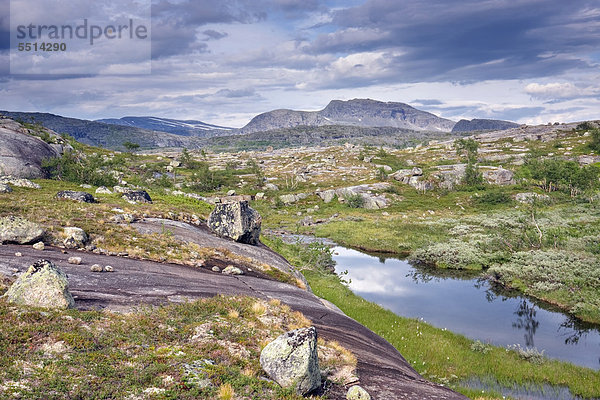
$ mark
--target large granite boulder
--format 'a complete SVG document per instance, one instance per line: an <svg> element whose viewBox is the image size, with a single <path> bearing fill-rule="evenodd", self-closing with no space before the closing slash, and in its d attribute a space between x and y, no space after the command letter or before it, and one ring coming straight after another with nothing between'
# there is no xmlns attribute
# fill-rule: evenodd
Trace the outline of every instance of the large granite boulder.
<svg viewBox="0 0 600 400"><path fill-rule="evenodd" d="M92 194L86 192L78 191L73 191L67 190L65 191L61 191L57 193L56 197L62 200L66 199L67 200L71 200L84 203L94 203L96 202Z"/></svg>
<svg viewBox="0 0 600 400"><path fill-rule="evenodd" d="M44 234L44 230L38 225L20 217L10 216L0 218L0 243L9 243L26 244L36 242L41 239Z"/></svg>
<svg viewBox="0 0 600 400"><path fill-rule="evenodd" d="M39 138L28 134L26 129L16 122L9 119L0 119L0 175L10 175L16 178L44 178L45 174L41 166L43 159L59 157L60 152Z"/></svg>
<svg viewBox="0 0 600 400"><path fill-rule="evenodd" d="M39 260L29 267L29 269L18 278L11 286L4 296L11 303L28 306L61 309L65 309L74 307L75 303L73 298L69 291L67 275L63 272L51 262L46 260Z"/></svg>
<svg viewBox="0 0 600 400"><path fill-rule="evenodd" d="M313 327L292 330L281 335L262 350L260 357L260 364L264 371L283 388L295 387L296 392L301 395L306 395L319 387L321 383L321 378L318 360L317 347L317 330Z"/></svg>
<svg viewBox="0 0 600 400"><path fill-rule="evenodd" d="M89 238L87 234L83 229L76 227L66 227L63 229L65 238L63 241L63 243L66 248L73 249L85 247L86 243L88 242Z"/></svg>
<svg viewBox="0 0 600 400"><path fill-rule="evenodd" d="M152 203L152 200L148 193L144 190L138 190L134 191L129 191L123 194L122 197L123 198L129 202L134 204L137 203Z"/></svg>
<svg viewBox="0 0 600 400"><path fill-rule="evenodd" d="M511 171L503 168L493 167L486 167L487 169L483 170L482 174L485 181L490 184L500 185L502 186L515 184L514 173Z"/></svg>
<svg viewBox="0 0 600 400"><path fill-rule="evenodd" d="M262 219L259 213L249 206L247 201L219 203L215 204L215 208L209 216L207 223L208 227L219 236L230 238L238 242L250 244L258 244L260 234Z"/></svg>

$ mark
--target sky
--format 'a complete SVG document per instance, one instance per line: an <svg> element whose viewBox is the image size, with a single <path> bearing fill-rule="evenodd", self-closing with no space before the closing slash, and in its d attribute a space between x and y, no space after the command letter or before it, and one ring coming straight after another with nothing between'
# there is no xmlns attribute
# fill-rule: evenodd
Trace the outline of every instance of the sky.
<svg viewBox="0 0 600 400"><path fill-rule="evenodd" d="M85 51L68 53L71 64L80 67L78 71L65 69L53 63L43 64L48 73L20 74L10 69L11 0L0 0L0 110L47 112L84 119L115 118L126 116L154 116L179 119L193 119L224 126L241 127L257 114L274 109L320 110L334 99L369 98L384 101L402 102L452 120L479 118L505 119L530 124L600 119L600 3L596 0L340 0L151 0L151 49L148 72L136 69L144 60L127 59L139 46L108 46L108 40ZM70 12L92 20L115 7L101 7L114 0L68 0ZM45 0L14 0L40 3L40 11ZM36 7L27 7L27 14L35 14ZM13 3L12 23L17 14Z"/></svg>

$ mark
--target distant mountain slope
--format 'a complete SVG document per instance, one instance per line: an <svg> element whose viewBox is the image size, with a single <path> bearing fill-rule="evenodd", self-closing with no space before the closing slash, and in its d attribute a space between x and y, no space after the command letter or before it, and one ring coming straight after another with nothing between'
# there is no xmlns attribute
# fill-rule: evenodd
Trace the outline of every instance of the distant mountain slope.
<svg viewBox="0 0 600 400"><path fill-rule="evenodd" d="M462 119L453 127L452 131L453 133L464 132L484 131L503 130L515 128L519 126L519 124L513 122L500 120L486 119L474 119L470 121L468 120Z"/></svg>
<svg viewBox="0 0 600 400"><path fill-rule="evenodd" d="M30 123L37 123L58 133L65 133L86 144L119 150L123 150L123 143L127 141L139 144L141 148L176 147L198 148L200 139L193 137L188 137L138 128L114 125L92 121L64 117L47 113L40 113L18 112L0 111L1 114L14 119Z"/></svg>
<svg viewBox="0 0 600 400"><path fill-rule="evenodd" d="M176 135L206 137L226 135L231 134L234 129L205 123L201 121L193 120L181 120L153 117L150 116L140 117L127 116L119 119L101 119L95 121L109 124L133 127L176 134Z"/></svg>
<svg viewBox="0 0 600 400"><path fill-rule="evenodd" d="M423 131L451 132L455 122L415 108L403 103L391 102L384 102L368 99L355 99L347 101L333 100L322 110L313 112L288 110L276 110L261 114L253 118L245 127L241 128L240 132L244 134L275 129L292 128L298 126L308 126L347 125L365 127L390 127Z"/></svg>

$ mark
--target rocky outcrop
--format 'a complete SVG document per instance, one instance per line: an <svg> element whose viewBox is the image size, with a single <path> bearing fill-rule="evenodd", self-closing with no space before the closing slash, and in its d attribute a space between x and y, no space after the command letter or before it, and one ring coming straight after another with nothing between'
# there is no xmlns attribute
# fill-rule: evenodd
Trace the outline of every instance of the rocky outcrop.
<svg viewBox="0 0 600 400"><path fill-rule="evenodd" d="M240 202L217 203L214 209L209 216L207 223L208 227L215 233L220 236L230 238L238 242L250 244L254 245L259 243L259 239L262 219L258 212L253 209L249 206L247 201L238 201Z"/></svg>
<svg viewBox="0 0 600 400"><path fill-rule="evenodd" d="M64 237L63 243L66 248L72 249L81 248L85 247L86 243L88 242L89 238L87 234L83 229L76 227L66 227L63 229L65 238Z"/></svg>
<svg viewBox="0 0 600 400"><path fill-rule="evenodd" d="M64 200L70 200L78 202L87 203L95 203L96 201L92 194L86 192L78 191L73 191L68 190L64 191L57 192L56 198Z"/></svg>
<svg viewBox="0 0 600 400"><path fill-rule="evenodd" d="M321 376L318 362L317 345L317 330L313 327L294 330L281 335L262 350L260 357L260 365L266 373L281 386L285 388L294 387L297 393L301 395L306 395L319 387L321 383Z"/></svg>
<svg viewBox="0 0 600 400"><path fill-rule="evenodd" d="M395 180L413 187L419 191L423 192L434 189L434 185L430 181L422 180L423 172L421 168L415 167L411 169L405 169L399 170L393 174L389 175Z"/></svg>
<svg viewBox="0 0 600 400"><path fill-rule="evenodd" d="M44 236L44 230L37 224L31 222L21 217L9 216L0 218L0 243L9 243L26 244L36 242Z"/></svg>
<svg viewBox="0 0 600 400"><path fill-rule="evenodd" d="M46 260L39 260L29 267L29 269L18 278L4 295L8 302L25 306L51 308L58 309L65 309L74 307L75 303L73 298L69 291L69 286L66 274L61 271L58 267L51 262Z"/></svg>
<svg viewBox="0 0 600 400"><path fill-rule="evenodd" d="M0 175L8 175L18 178L41 178L46 177L41 165L44 159L59 157L61 153L50 145L39 138L30 134L28 129L24 128L21 124L9 119L4 118L0 120ZM57 136L54 132L48 131Z"/></svg>
<svg viewBox="0 0 600 400"><path fill-rule="evenodd" d="M456 123L452 129L452 133L464 132L485 131L495 131L506 130L519 127L519 124L513 122L501 120L485 119L478 119L468 120L462 119Z"/></svg>
<svg viewBox="0 0 600 400"><path fill-rule="evenodd" d="M148 193L144 190L139 190L135 191L129 191L123 194L122 197L126 200L131 203L152 203L152 200Z"/></svg>
<svg viewBox="0 0 600 400"><path fill-rule="evenodd" d="M336 189L320 190L314 193L326 203L330 203L337 195L339 202L344 202L346 197L355 196L361 196L363 201L362 208L369 209L379 209L387 207L388 202L384 195L378 195L372 192L384 191L390 187L390 183L377 183L373 184L368 184L352 186Z"/></svg>

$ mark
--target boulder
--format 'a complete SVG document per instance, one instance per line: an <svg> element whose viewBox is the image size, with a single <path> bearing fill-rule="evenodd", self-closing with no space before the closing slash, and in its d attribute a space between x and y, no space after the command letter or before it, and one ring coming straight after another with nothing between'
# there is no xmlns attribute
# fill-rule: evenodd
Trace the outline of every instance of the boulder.
<svg viewBox="0 0 600 400"><path fill-rule="evenodd" d="M61 191L57 193L56 197L59 199L66 199L84 203L94 203L96 202L92 194L86 192L78 191L73 191L67 190L65 191Z"/></svg>
<svg viewBox="0 0 600 400"><path fill-rule="evenodd" d="M280 188L276 185L271 183L267 183L264 187L265 187L265 190L276 191L280 190L278 189Z"/></svg>
<svg viewBox="0 0 600 400"><path fill-rule="evenodd" d="M112 194L112 191L106 187L104 186L100 186L102 187L98 187L95 192L97 194Z"/></svg>
<svg viewBox="0 0 600 400"><path fill-rule="evenodd" d="M371 397L367 391L360 386L356 385L350 388L347 392L346 397L347 400L371 400Z"/></svg>
<svg viewBox="0 0 600 400"><path fill-rule="evenodd" d="M317 191L316 194L319 197L326 203L327 203L331 202L334 198L336 194L335 190L330 189L330 190L321 191Z"/></svg>
<svg viewBox="0 0 600 400"><path fill-rule="evenodd" d="M55 158L61 155L58 151L39 138L27 133L20 124L11 120L3 120L0 126L0 175L10 175L16 178L43 178L47 176L42 168L42 161L45 159Z"/></svg>
<svg viewBox="0 0 600 400"><path fill-rule="evenodd" d="M66 274L50 261L44 260L39 260L29 267L27 271L21 275L9 289L4 296L11 303L28 306L61 309L65 309L74 307L75 303L73 298L68 289L68 282Z"/></svg>
<svg viewBox="0 0 600 400"><path fill-rule="evenodd" d="M127 188L122 186L113 186L113 191L116 193L126 193L130 192L130 189Z"/></svg>
<svg viewBox="0 0 600 400"><path fill-rule="evenodd" d="M129 202L134 204L137 203L152 203L152 200L148 193L144 190L139 190L135 191L129 191L125 193L121 196Z"/></svg>
<svg viewBox="0 0 600 400"><path fill-rule="evenodd" d="M1 183L18 187L31 188L35 189L39 189L42 187L41 186L27 179L20 178L16 178L11 176L0 176L0 183Z"/></svg>
<svg viewBox="0 0 600 400"><path fill-rule="evenodd" d="M482 171L483 179L490 184L501 185L511 185L515 184L514 175L512 171L502 168L487 167L488 169Z"/></svg>
<svg viewBox="0 0 600 400"><path fill-rule="evenodd" d="M45 245L42 241L36 243L32 246L34 250L43 251L45 249Z"/></svg>
<svg viewBox="0 0 600 400"><path fill-rule="evenodd" d="M262 219L258 212L253 209L249 206L247 201L233 202L219 203L215 204L215 208L209 216L207 223L208 226L213 232L222 237L226 237L242 243L253 244L259 244L259 239Z"/></svg>
<svg viewBox="0 0 600 400"><path fill-rule="evenodd" d="M12 188L8 185L3 183L0 183L0 193L10 193L12 192Z"/></svg>
<svg viewBox="0 0 600 400"><path fill-rule="evenodd" d="M88 241L89 237L83 229L76 227L63 227L65 238L63 242L66 248L74 249L77 248L83 248Z"/></svg>
<svg viewBox="0 0 600 400"><path fill-rule="evenodd" d="M44 236L44 230L37 224L31 222L21 217L9 216L0 218L0 243L9 243L26 244L36 242Z"/></svg>
<svg viewBox="0 0 600 400"><path fill-rule="evenodd" d="M288 204L294 203L308 197L308 193L300 193L296 194L292 194L280 195L279 198L283 203L287 205Z"/></svg>
<svg viewBox="0 0 600 400"><path fill-rule="evenodd" d="M261 351L260 360L261 367L271 378L284 388L294 387L298 394L305 395L320 387L321 381L317 350L317 330L313 327L293 330L283 334L269 344Z"/></svg>
<svg viewBox="0 0 600 400"><path fill-rule="evenodd" d="M230 265L224 269L222 270L222 274L229 275L244 275L244 273L240 268Z"/></svg>

